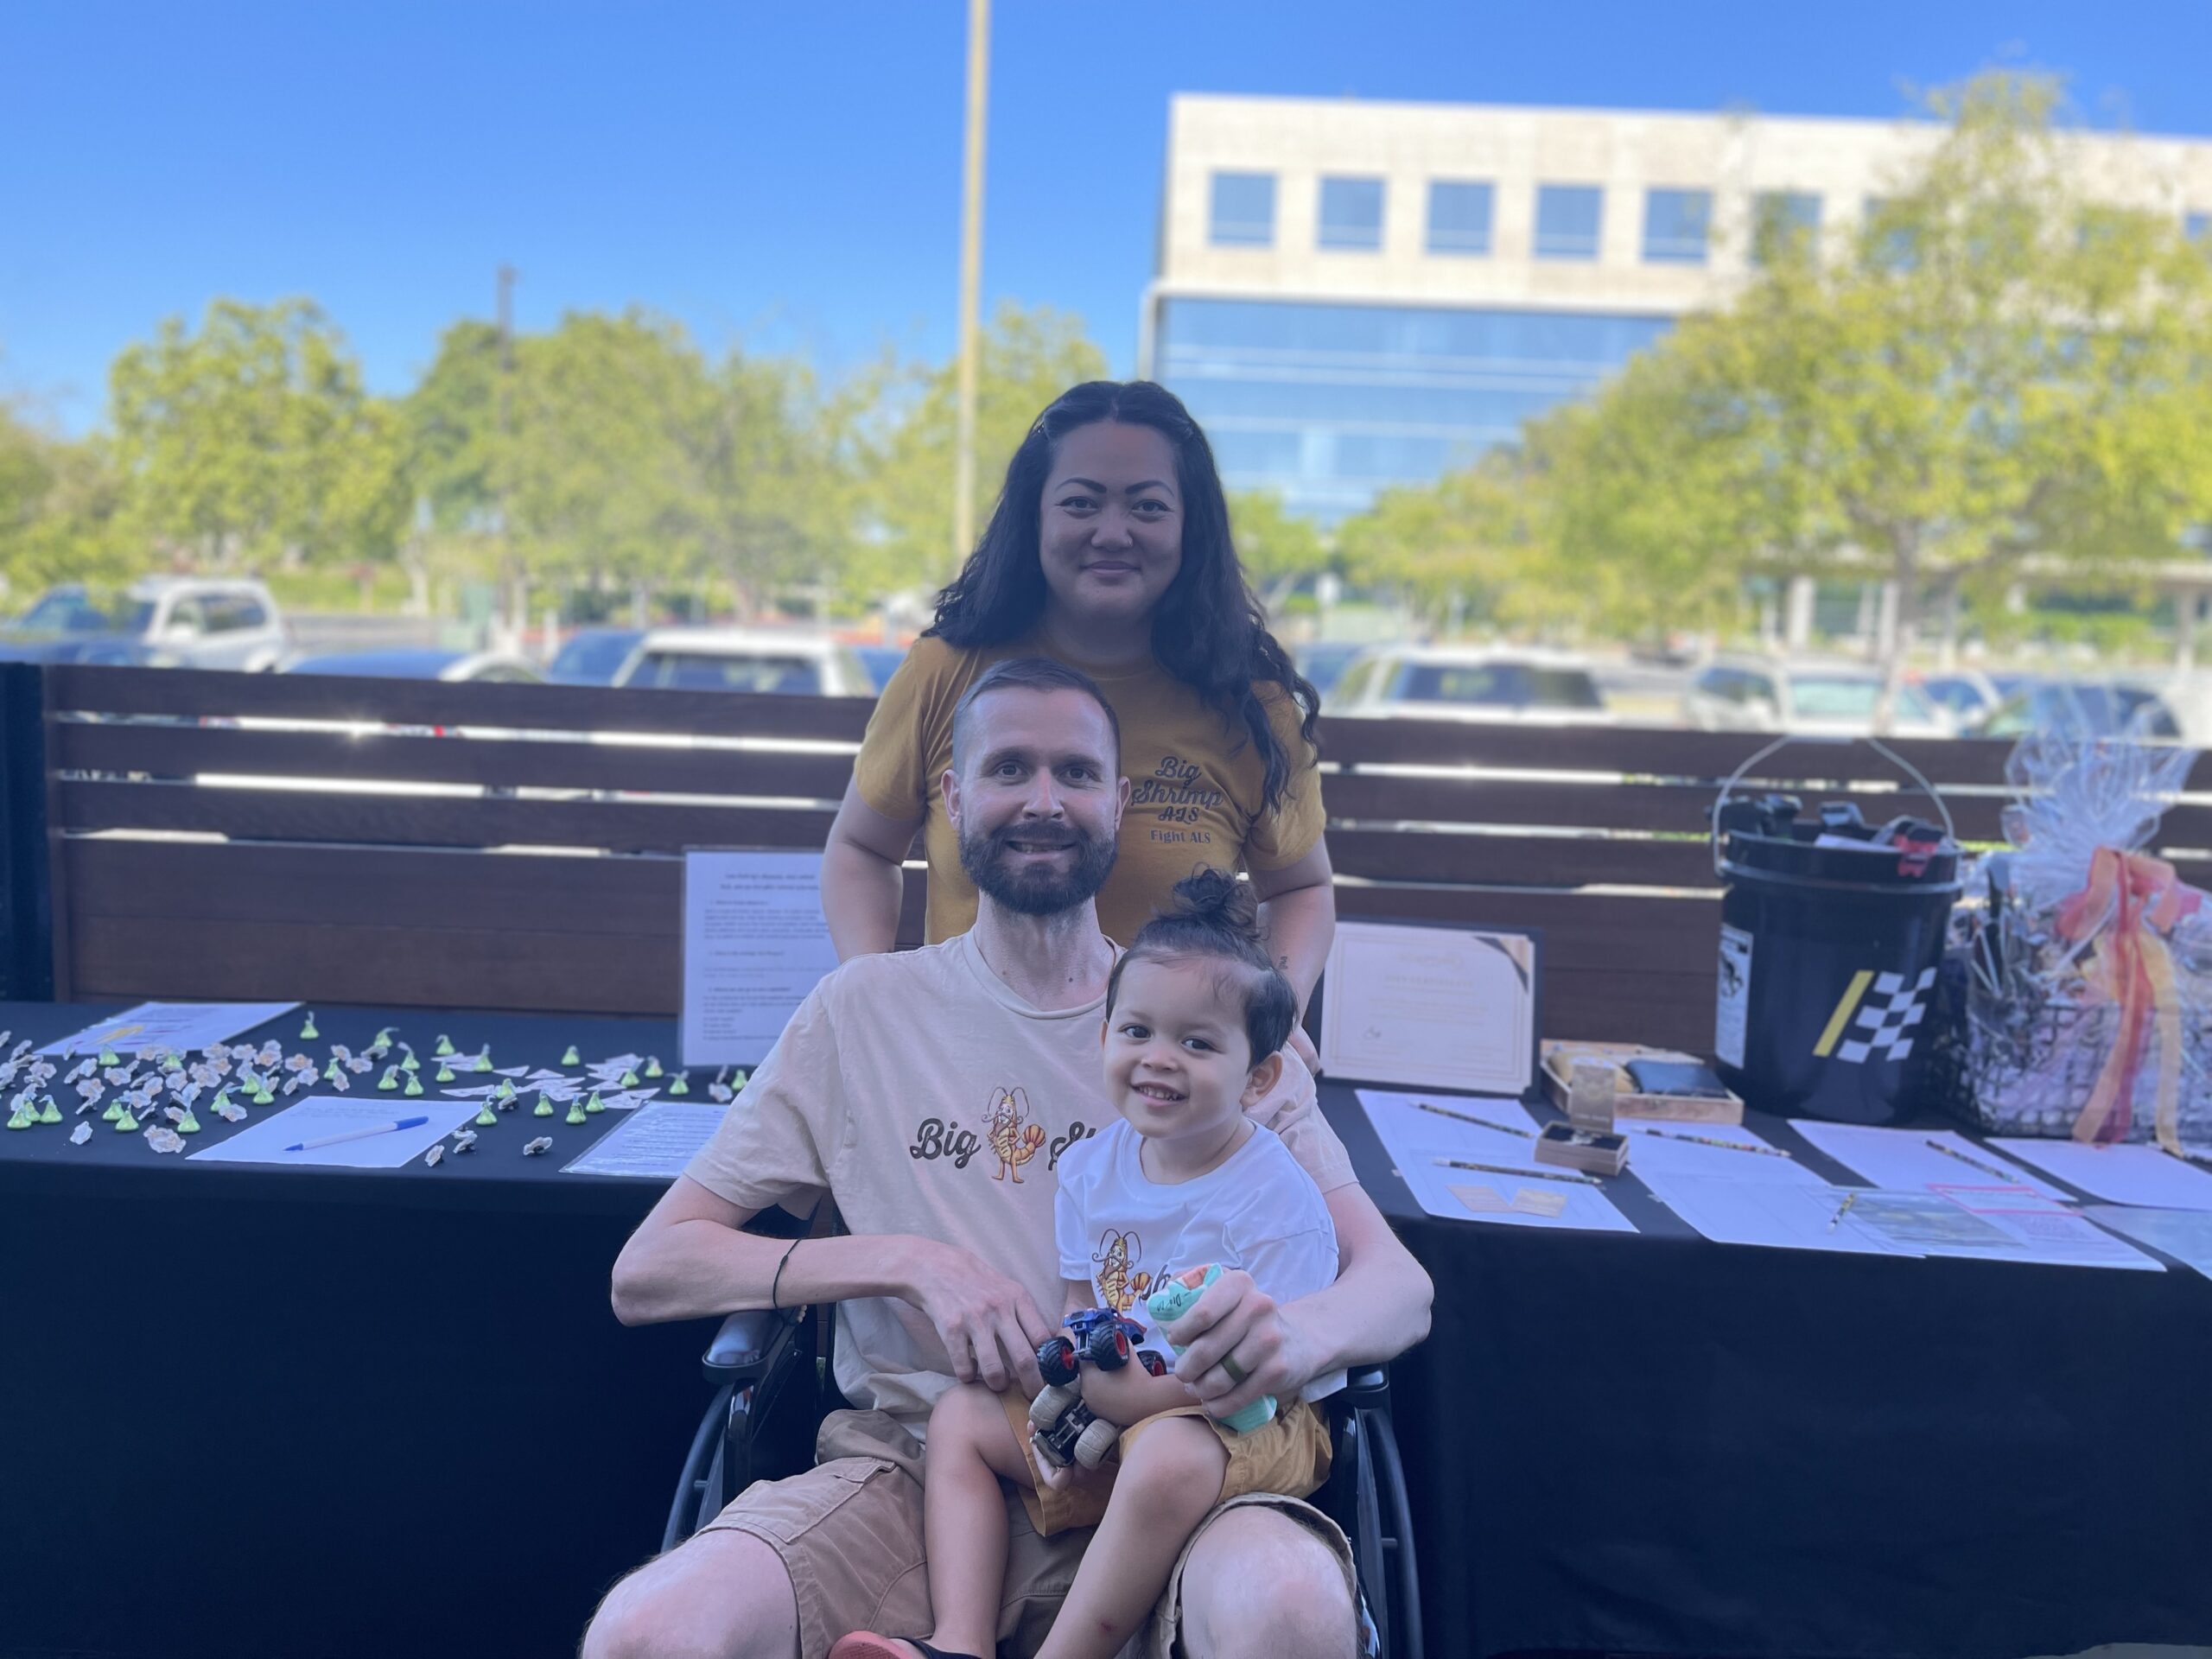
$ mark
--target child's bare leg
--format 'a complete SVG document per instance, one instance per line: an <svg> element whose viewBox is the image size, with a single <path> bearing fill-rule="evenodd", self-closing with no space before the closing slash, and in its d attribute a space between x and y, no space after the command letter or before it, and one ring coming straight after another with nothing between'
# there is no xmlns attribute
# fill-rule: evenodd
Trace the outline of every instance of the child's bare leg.
<svg viewBox="0 0 2212 1659"><path fill-rule="evenodd" d="M999 1396L978 1383L956 1387L941 1398L930 1418L925 1488L925 1540L935 1628L930 1639L937 1646L957 1653L993 1654L1009 1542L1001 1478L1027 1487L1034 1484Z"/></svg>
<svg viewBox="0 0 2212 1659"><path fill-rule="evenodd" d="M1139 1628L1162 1591L1176 1559L1198 1524L1218 1500L1226 1469L1228 1452L1207 1421L1182 1416L1154 1424L1137 1440L1121 1466L1104 1517L1082 1558L1077 1573L1038 1659L1109 1659Z"/></svg>

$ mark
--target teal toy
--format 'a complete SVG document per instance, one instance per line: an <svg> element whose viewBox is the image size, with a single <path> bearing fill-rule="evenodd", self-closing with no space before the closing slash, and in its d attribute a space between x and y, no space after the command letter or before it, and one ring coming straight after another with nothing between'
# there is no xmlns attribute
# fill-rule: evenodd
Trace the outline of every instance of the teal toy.
<svg viewBox="0 0 2212 1659"><path fill-rule="evenodd" d="M1160 1289L1152 1292L1146 1303L1156 1325L1163 1325L1182 1317L1199 1299L1205 1289L1219 1279L1221 1269L1217 1263L1168 1277ZM1275 1416L1276 1404L1272 1395L1263 1395L1224 1421L1225 1426L1240 1433L1249 1433L1266 1424ZM1172 1344L1179 1357L1185 1348Z"/></svg>

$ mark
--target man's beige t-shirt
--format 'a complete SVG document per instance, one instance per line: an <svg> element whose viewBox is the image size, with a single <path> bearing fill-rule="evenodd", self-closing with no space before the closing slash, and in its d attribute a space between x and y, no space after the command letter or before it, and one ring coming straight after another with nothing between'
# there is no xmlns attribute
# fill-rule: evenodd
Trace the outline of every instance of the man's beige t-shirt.
<svg viewBox="0 0 2212 1659"><path fill-rule="evenodd" d="M1230 721L1153 660L1133 671L1091 674L1116 714L1122 738L1122 769L1133 788L1118 839L1117 861L1096 901L1101 928L1111 938L1126 943L1166 904L1175 884L1202 867L1230 872L1283 869L1307 855L1321 837L1325 819L1314 753L1302 735L1299 704L1274 682L1256 688L1291 769L1275 810L1264 809L1264 765L1241 719ZM855 778L862 801L894 821L923 818L929 871L925 938L939 942L973 926L976 894L959 861L957 836L944 816L939 783L950 764L952 713L982 671L1001 659L1054 655L1034 636L1005 645L964 651L932 636L918 639L878 702L855 763Z"/></svg>
<svg viewBox="0 0 2212 1659"><path fill-rule="evenodd" d="M1062 1295L1054 1230L1055 1167L1061 1152L1109 1121L1099 1058L1103 996L1070 1010L1039 1011L1012 993L988 968L969 933L935 946L853 959L819 982L685 1173L729 1203L753 1211L779 1205L803 1213L825 1188L855 1235L914 1234L963 1247L1026 1287L1047 1321L1058 1325ZM899 1299L855 1299L839 1304L836 1382L854 1405L882 1408L916 1429L951 1381L952 1366L930 1321ZM1251 1114L1280 1136L1325 1193L1353 1180L1348 1154L1319 1113L1310 1074L1287 1053L1285 1083Z"/></svg>

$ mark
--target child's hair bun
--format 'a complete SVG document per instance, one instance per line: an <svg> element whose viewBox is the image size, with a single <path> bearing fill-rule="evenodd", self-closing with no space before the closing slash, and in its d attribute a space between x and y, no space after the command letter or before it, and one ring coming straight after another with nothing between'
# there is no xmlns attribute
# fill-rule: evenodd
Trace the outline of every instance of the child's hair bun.
<svg viewBox="0 0 2212 1659"><path fill-rule="evenodd" d="M1174 906L1167 912L1168 918L1210 923L1257 939L1259 935L1257 900L1249 884L1237 879L1232 873L1203 868L1177 883L1173 890Z"/></svg>

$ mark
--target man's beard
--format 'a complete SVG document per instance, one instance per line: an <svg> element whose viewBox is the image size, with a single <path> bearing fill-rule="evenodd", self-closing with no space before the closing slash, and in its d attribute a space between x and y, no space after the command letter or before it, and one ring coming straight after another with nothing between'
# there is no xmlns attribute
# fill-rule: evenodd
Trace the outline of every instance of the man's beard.
<svg viewBox="0 0 2212 1659"><path fill-rule="evenodd" d="M962 835L959 839L960 864L977 889L1008 910L1023 915L1048 916L1072 910L1096 897L1115 864L1118 848L1112 839L1101 840L1070 825L1053 832L1035 827L1008 826L993 834ZM1044 867L1015 868L1006 843L1011 841L1042 842L1065 839L1076 850L1074 863L1064 871Z"/></svg>

